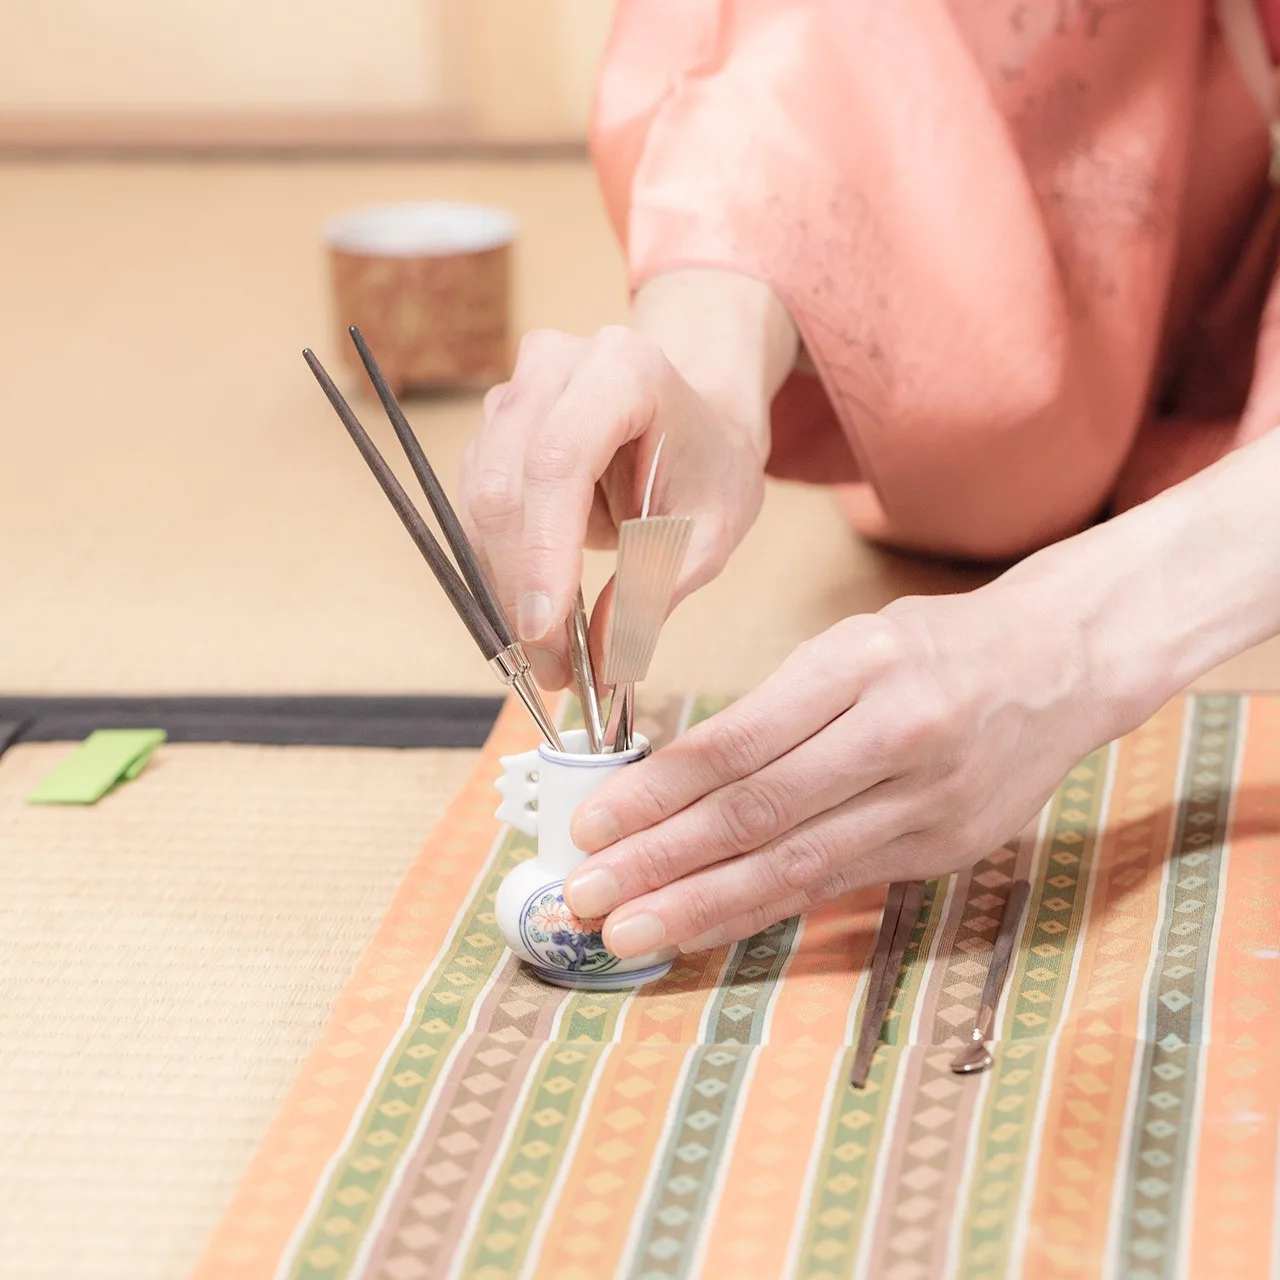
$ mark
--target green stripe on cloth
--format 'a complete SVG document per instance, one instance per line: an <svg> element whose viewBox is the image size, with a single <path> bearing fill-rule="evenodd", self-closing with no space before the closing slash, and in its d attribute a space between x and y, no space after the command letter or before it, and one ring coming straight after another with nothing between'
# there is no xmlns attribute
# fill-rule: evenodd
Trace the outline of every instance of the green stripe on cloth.
<svg viewBox="0 0 1280 1280"><path fill-rule="evenodd" d="M1012 977L1000 1049L985 1081L986 1099L977 1125L973 1176L962 1212L958 1280L1002 1280L1011 1273L1011 1252L1019 1202L1025 1185L1036 1104L1047 1084L1047 1072L1052 1062L1052 1032L1059 1022L1070 982L1098 845L1097 835L1114 747L1093 754L1072 771L1052 801L1044 853L1032 891L1026 937L1030 945L1021 951Z"/></svg>
<svg viewBox="0 0 1280 1280"><path fill-rule="evenodd" d="M524 1264L529 1241L545 1205L604 1055L612 1046L597 1044L562 1045L550 1042L535 1080L521 1109L503 1162L471 1234L472 1244L462 1275L497 1280L517 1275Z"/></svg>
<svg viewBox="0 0 1280 1280"><path fill-rule="evenodd" d="M1148 986L1146 1034L1132 1107L1132 1140L1121 1210L1121 1233L1114 1265L1132 1280L1164 1280L1178 1274L1179 1213L1187 1186L1188 1157L1202 1048L1202 1029L1213 929L1225 860L1223 855L1241 724L1240 699L1216 696L1193 698L1191 741L1179 790L1182 795L1166 881L1161 928L1155 945L1158 958Z"/></svg>
<svg viewBox="0 0 1280 1280"><path fill-rule="evenodd" d="M929 882L904 958L899 977L865 1089L855 1091L849 1083L855 1049L850 1046L832 1083L827 1126L816 1159L817 1169L807 1215L801 1229L795 1274L805 1280L830 1280L851 1274L865 1225L874 1171L882 1150L887 1120L905 1061L907 1032L921 992L928 953L944 916L946 895L938 891L938 882Z"/></svg>
<svg viewBox="0 0 1280 1280"><path fill-rule="evenodd" d="M429 979L365 1107L354 1135L348 1139L298 1246L289 1275L300 1280L327 1280L347 1273L371 1216L441 1079L441 1069L464 1034L477 999L507 956L491 907L498 887L509 870L534 852L530 838L511 831L479 877L479 887L468 902L450 948Z"/></svg>
<svg viewBox="0 0 1280 1280"><path fill-rule="evenodd" d="M392 1174L406 1155L421 1118L442 1087L441 1066L458 1048L479 995L507 954L492 910L500 882L518 864L536 853L533 839L511 830L467 903L454 943L420 997L407 1031L401 1036L361 1116L355 1136L348 1141L302 1236L289 1274L299 1280L328 1280L346 1274L361 1246L374 1208L384 1194ZM580 1044L612 1041L619 1017L635 993L572 992L561 1023ZM670 699L656 708L662 740L679 732L684 699ZM564 712L567 723L581 722L581 709L568 700ZM726 702L714 699L705 702L708 713Z"/></svg>
<svg viewBox="0 0 1280 1280"><path fill-rule="evenodd" d="M634 1247L631 1275L642 1280L686 1274L751 1060L749 1045L759 1045L767 1013L789 959L800 923L794 918L772 925L735 946L707 1017L708 1045L694 1050L662 1154L654 1189L642 1213L645 1226Z"/></svg>
<svg viewBox="0 0 1280 1280"><path fill-rule="evenodd" d="M607 1042L613 1040L621 1013L635 997L635 991L617 991L613 992L578 993L566 1009L559 1038L567 1042Z"/></svg>

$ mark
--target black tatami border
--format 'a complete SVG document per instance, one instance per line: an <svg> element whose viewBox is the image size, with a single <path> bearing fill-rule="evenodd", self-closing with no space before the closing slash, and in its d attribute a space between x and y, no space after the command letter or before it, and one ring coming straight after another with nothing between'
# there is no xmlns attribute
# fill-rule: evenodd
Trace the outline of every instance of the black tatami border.
<svg viewBox="0 0 1280 1280"><path fill-rule="evenodd" d="M164 730L170 742L401 748L477 748L484 744L504 700L500 697L424 695L223 696L0 696L0 753L17 742L78 741L99 728L147 728Z"/></svg>

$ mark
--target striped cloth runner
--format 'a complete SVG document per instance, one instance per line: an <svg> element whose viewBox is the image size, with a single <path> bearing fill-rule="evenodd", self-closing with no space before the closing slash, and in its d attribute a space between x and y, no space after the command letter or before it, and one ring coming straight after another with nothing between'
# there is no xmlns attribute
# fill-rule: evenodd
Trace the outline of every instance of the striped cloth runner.
<svg viewBox="0 0 1280 1280"><path fill-rule="evenodd" d="M199 1277L557 1277L836 1277L915 1278L1275 1276L1280 1255L1280 1018L1280 698L1204 696L1174 701L1143 728L1080 763L1018 846L929 887L867 1091L847 1087L852 1042L884 890L861 892L724 949L678 961L669 978L639 993L572 993L540 985L505 954L491 912L496 884L531 847L492 819L497 755L533 745L523 719L504 712L480 766L411 871L209 1246ZM1033 889L997 1025L996 1065L964 1080L948 1072L951 1049L970 1024L1008 885L1021 874ZM720 704L679 699L648 707L642 729L660 739Z"/></svg>

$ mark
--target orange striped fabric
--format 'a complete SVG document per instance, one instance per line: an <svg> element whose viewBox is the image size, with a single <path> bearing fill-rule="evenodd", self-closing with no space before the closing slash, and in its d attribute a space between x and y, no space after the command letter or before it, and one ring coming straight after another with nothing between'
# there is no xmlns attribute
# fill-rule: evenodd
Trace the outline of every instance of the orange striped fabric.
<svg viewBox="0 0 1280 1280"><path fill-rule="evenodd" d="M480 765L413 867L211 1242L197 1276L222 1277L556 1277L886 1277L1272 1277L1280 1260L1280 996L1280 698L1215 695L1176 700L1136 733L1080 762L1020 844L928 888L866 1091L847 1087L852 1044L883 892L862 892L716 952L680 959L664 980L636 993L571 992L542 985L504 952L492 915L495 885L531 848L492 819L497 756L533 745L517 713L503 715ZM970 1022L1009 884L1022 874L1033 884L997 1025L995 1065L980 1077L955 1078L946 1064ZM670 733L713 707L695 700L649 707L649 729Z"/></svg>

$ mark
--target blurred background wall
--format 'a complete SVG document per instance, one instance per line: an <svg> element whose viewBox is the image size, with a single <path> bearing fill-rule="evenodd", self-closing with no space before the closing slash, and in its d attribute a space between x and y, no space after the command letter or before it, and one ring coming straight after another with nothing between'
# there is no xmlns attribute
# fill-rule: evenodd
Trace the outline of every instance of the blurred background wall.
<svg viewBox="0 0 1280 1280"><path fill-rule="evenodd" d="M611 0L378 0L364 5L338 0L44 0L0 5L0 147L110 146L394 146L420 143L573 144L584 141L592 80L611 16Z"/></svg>

